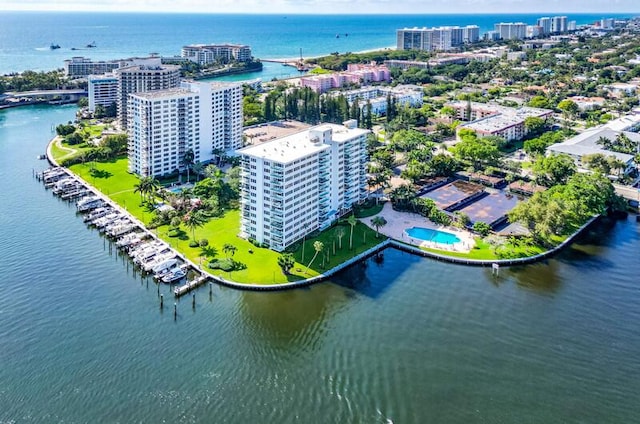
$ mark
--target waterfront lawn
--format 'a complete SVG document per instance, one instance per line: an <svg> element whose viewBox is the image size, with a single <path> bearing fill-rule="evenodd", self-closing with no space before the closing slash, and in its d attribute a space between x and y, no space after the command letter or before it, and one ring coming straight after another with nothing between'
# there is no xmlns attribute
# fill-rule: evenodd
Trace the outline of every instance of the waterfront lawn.
<svg viewBox="0 0 640 424"><path fill-rule="evenodd" d="M141 197L139 193L134 192L134 187L139 181L138 177L127 172L128 161L126 157L120 157L112 161L104 162L89 162L82 164L71 165L70 170L78 175L131 213L137 218L146 224L151 220L152 214L146 211L141 201Z"/></svg>
<svg viewBox="0 0 640 424"><path fill-rule="evenodd" d="M85 143L78 145L74 145L72 146L66 143L61 137L57 137L57 140L52 144L51 148L51 152L54 160L55 160L59 163L64 160L72 159L76 157L83 152L89 150L93 147Z"/></svg>
<svg viewBox="0 0 640 424"><path fill-rule="evenodd" d="M319 253L311 265L309 274L306 277L314 276L314 270L317 274L324 272L337 265L344 262L382 242L386 238L381 235L376 239L376 232L359 221L354 228L353 235L353 248L349 250L349 239L351 227L345 220L325 230L314 237L305 238L304 243L304 256L303 253L303 242L299 241L286 250L292 252L297 263L296 268L300 262L304 265L299 268L304 274L307 270L307 266L315 254L314 242L319 241L323 243L325 249L329 251L329 262L323 261L323 254ZM337 235L338 227L343 227L344 233L342 240L342 249L340 245ZM335 255L334 252L334 242L335 244ZM294 271L298 270L294 267Z"/></svg>
<svg viewBox="0 0 640 424"><path fill-rule="evenodd" d="M204 226L195 229L195 240L207 239L209 243L208 248L190 247L191 231L181 226L190 240L182 240L176 237L169 237L169 226L161 226L154 230L158 237L166 241L195 263L202 266L210 273L240 283L263 284L279 284L303 279L315 276L380 243L384 237L375 238L376 232L359 222L354 229L353 240L353 250L349 250L349 239L350 227L346 222L342 224L345 234L342 239L342 249L339 250L335 226L305 240L305 263L301 264L302 256L302 242L297 243L292 249L296 262L289 275L284 275L276 262L280 254L269 249L256 247L248 241L240 238L240 210L225 211L224 217L210 219ZM145 209L139 193L133 191L140 178L127 172L127 157L120 157L116 160L105 162L92 162L70 166L71 170L131 213L143 223L148 224L154 214ZM232 244L237 249L233 255L229 255L233 260L245 265L247 268L229 272L211 269L206 266L213 259L224 259L228 255L222 250L225 244ZM331 252L328 264L323 264L321 254L317 257L308 272L306 266L315 253L313 243L319 239ZM333 240L336 244L336 255L333 254Z"/></svg>
<svg viewBox="0 0 640 424"><path fill-rule="evenodd" d="M196 240L207 239L210 245L206 249L189 247L189 241L168 237L169 226L164 226L157 228L157 233L160 237L185 254L190 260L206 269L210 273L239 283L258 284L279 284L304 279L318 274L316 271L308 275L296 270L302 267L298 262L291 271L291 275L285 276L278 265L277 260L280 254L270 249L256 247L248 241L238 237L240 230L240 210L231 210L225 212L223 217L210 219L203 227L195 229L195 236ZM208 268L207 264L213 259L223 259L228 256L238 262L244 264L247 268L229 272ZM226 244L231 244L237 249L232 256L224 252L222 247ZM191 239L191 231L181 227Z"/></svg>
<svg viewBox="0 0 640 424"><path fill-rule="evenodd" d="M82 127L82 131L86 134L91 138L96 138L101 137L104 130L105 130L106 126L105 124L87 124Z"/></svg>

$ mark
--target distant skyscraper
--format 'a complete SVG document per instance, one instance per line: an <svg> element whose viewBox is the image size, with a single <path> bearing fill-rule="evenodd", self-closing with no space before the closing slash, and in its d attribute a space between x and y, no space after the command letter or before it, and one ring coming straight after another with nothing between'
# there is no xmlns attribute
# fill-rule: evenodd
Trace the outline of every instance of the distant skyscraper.
<svg viewBox="0 0 640 424"><path fill-rule="evenodd" d="M524 23L518 22L520 23L499 23L494 25L494 30L499 34L500 38L505 40L516 39L522 39L526 38L527 29L527 25Z"/></svg>
<svg viewBox="0 0 640 424"><path fill-rule="evenodd" d="M463 44L477 42L479 39L479 27L474 25L463 27L455 26L445 27L423 28L406 28L397 30L397 50L442 51L446 51Z"/></svg>
<svg viewBox="0 0 640 424"><path fill-rule="evenodd" d="M603 18L602 20L601 18L600 24L601 28L606 29L612 29L614 28L615 20L612 18Z"/></svg>
<svg viewBox="0 0 640 424"><path fill-rule="evenodd" d="M551 33L559 33L566 32L567 30L567 16L556 16L552 18L551 19Z"/></svg>
<svg viewBox="0 0 640 424"><path fill-rule="evenodd" d="M541 27L542 28L541 35L549 34L551 31L551 18L547 17L542 17L537 20L537 26Z"/></svg>

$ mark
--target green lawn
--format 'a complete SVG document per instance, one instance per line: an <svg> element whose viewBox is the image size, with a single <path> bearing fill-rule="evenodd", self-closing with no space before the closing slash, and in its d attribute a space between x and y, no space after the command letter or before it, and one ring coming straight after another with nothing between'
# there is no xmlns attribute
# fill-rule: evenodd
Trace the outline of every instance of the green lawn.
<svg viewBox="0 0 640 424"><path fill-rule="evenodd" d="M376 205L375 203L368 207L358 209L358 210L355 214L357 218L365 218L374 216L381 212L384 206L384 202L380 202Z"/></svg>
<svg viewBox="0 0 640 424"><path fill-rule="evenodd" d="M206 239L210 242L207 249L189 247L189 240L169 237L169 226L162 226L154 230L159 237L169 243L195 263L205 266L212 258L225 258L223 246L228 243L236 247L233 259L246 265L246 269L229 272L218 270L206 269L211 273L239 283L268 284L275 284L295 281L314 276L356 255L382 241L375 238L375 232L359 222L354 229L353 240L353 250L349 250L349 225L344 225L345 235L342 240L342 249L339 249L334 227L322 232L315 238L305 239L305 265L301 264L302 256L302 243L295 244L293 252L297 262L291 271L291 275L285 276L277 264L278 253L269 249L259 248L238 236L240 229L240 210L230 210L225 213L223 217L211 219L202 227L195 230L196 240ZM153 215L144 208L139 194L134 192L134 186L139 181L138 177L127 172L127 160L125 156L113 161L72 165L70 169L130 212L147 225ZM313 256L314 251L313 242L320 239L331 251L329 263L323 265L319 254L308 273L306 266ZM333 255L333 239L336 239L336 254ZM190 240L192 232L182 227Z"/></svg>
<svg viewBox="0 0 640 424"><path fill-rule="evenodd" d="M303 259L303 250L302 242L295 243L288 250L292 252L297 262L305 264L300 269L305 272L315 253L314 242L319 241L323 243L325 250L328 254L319 253L313 262L310 268L317 273L321 273L367 250L380 243L384 240L383 235L376 239L376 232L360 222L357 223L353 230L352 249L350 249L350 236L351 226L347 223L342 221L334 226L324 231L314 238L306 238L304 241L304 262ZM337 236L338 228L342 228L344 232L341 243ZM322 259L328 256L328 261ZM315 273L310 272L309 276Z"/></svg>
<svg viewBox="0 0 640 424"><path fill-rule="evenodd" d="M106 126L105 124L90 124L83 127L83 132L87 134L92 138L99 137L101 136Z"/></svg>
<svg viewBox="0 0 640 424"><path fill-rule="evenodd" d="M81 152L90 150L93 147L86 144L74 145L72 146L63 141L53 143L51 150L54 161L55 160L59 163L63 160L70 159L80 154ZM60 147L59 142L61 145Z"/></svg>

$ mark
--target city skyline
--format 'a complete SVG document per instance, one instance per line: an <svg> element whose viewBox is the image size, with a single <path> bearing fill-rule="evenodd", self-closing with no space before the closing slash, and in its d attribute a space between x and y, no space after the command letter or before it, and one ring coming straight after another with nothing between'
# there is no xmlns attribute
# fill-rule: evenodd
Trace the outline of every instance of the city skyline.
<svg viewBox="0 0 640 424"><path fill-rule="evenodd" d="M365 9L368 14L401 14L405 13L426 14L439 14L443 13L466 14L480 11L484 14L493 13L603 13L609 15L617 13L632 13L640 11L640 8L635 0L597 0L586 2L578 0L559 1L555 0L542 0L534 3L522 0L462 0L454 4L444 0L430 0L424 1L412 0L397 2L386 0L325 0L321 2L317 0L278 0L265 2L256 0L219 0L214 6L203 0L162 0L158 1L140 0L108 0L98 3L81 0L66 0L60 1L42 0L1 1L4 11L63 11L136 12L205 13L298 14L310 13L339 14L361 14Z"/></svg>

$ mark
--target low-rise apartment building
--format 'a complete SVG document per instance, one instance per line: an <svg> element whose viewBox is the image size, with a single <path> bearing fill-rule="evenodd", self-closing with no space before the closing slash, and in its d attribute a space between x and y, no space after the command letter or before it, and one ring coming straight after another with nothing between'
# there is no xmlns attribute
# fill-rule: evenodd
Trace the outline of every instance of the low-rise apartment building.
<svg viewBox="0 0 640 424"><path fill-rule="evenodd" d="M456 118L470 122L458 126L457 131L463 128L469 129L473 131L481 137L490 136L499 136L509 141L522 139L527 133L525 125L525 119L529 117L535 117L546 119L553 115L553 110L527 107L513 108L499 105L474 102L467 102L459 101L447 104L456 111Z"/></svg>
<svg viewBox="0 0 640 424"><path fill-rule="evenodd" d="M252 54L250 46L238 44L193 44L182 47L181 56L201 65L207 65L217 63L228 63L233 61L242 62L246 62L252 60Z"/></svg>

